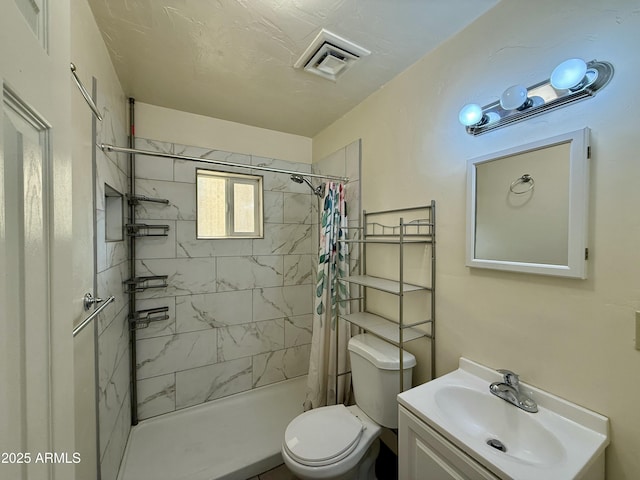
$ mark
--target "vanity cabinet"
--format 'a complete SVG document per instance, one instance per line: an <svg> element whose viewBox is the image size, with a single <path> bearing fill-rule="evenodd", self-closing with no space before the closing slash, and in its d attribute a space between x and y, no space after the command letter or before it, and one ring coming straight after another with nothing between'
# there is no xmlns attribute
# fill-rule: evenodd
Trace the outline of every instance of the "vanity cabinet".
<svg viewBox="0 0 640 480"><path fill-rule="evenodd" d="M605 450L609 442L609 420L605 417L526 383L520 383L520 387L530 394L539 406L538 413L529 413L491 394L489 386L504 377L497 371L461 356L458 369L399 394L399 423L398 440L400 480L477 480L481 479L524 480L605 480Z"/></svg>
<svg viewBox="0 0 640 480"><path fill-rule="evenodd" d="M500 479L470 457L404 407L399 405L399 417L398 443L399 480L496 480Z"/></svg>

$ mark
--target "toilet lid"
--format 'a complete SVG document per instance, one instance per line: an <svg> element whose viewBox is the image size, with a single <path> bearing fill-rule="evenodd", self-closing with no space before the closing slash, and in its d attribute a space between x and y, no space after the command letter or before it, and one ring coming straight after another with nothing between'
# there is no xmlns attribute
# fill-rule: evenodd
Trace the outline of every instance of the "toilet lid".
<svg viewBox="0 0 640 480"><path fill-rule="evenodd" d="M362 422L343 405L323 407L306 412L295 418L288 426L285 433L285 447L290 456L299 463L310 466L320 466L334 463L348 456L356 447L364 429Z"/></svg>

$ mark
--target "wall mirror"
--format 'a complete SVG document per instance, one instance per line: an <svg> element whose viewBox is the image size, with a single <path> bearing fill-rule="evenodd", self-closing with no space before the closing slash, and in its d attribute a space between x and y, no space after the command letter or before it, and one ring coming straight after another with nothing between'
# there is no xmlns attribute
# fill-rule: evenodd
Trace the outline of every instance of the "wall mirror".
<svg viewBox="0 0 640 480"><path fill-rule="evenodd" d="M589 166L589 128L579 130L469 160L467 164L467 266L586 279Z"/></svg>

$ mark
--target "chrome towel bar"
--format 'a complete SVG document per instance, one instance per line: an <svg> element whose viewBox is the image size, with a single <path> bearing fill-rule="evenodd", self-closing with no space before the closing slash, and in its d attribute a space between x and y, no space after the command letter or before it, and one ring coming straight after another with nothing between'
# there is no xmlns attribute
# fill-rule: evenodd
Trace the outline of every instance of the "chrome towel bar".
<svg viewBox="0 0 640 480"><path fill-rule="evenodd" d="M88 92L80 80L76 72L76 66L72 63L70 63L71 72L76 83L82 95L88 104L90 108L98 120L102 121L104 119L100 113L98 108Z"/></svg>
<svg viewBox="0 0 640 480"><path fill-rule="evenodd" d="M73 337L77 336L77 334L81 331L110 304L115 300L115 296L111 296L108 298L86 318L79 324L73 329Z"/></svg>

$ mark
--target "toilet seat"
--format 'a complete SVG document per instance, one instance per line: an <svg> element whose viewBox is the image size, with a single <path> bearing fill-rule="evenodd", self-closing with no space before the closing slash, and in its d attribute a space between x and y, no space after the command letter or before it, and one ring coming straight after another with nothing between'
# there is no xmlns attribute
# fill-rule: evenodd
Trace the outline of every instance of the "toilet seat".
<svg viewBox="0 0 640 480"><path fill-rule="evenodd" d="M294 419L286 429L284 447L286 451L293 459L301 464L309 466L324 466L338 462L346 457L354 451L358 444L365 428L361 420L354 415L343 405L324 407L303 413Z"/></svg>

